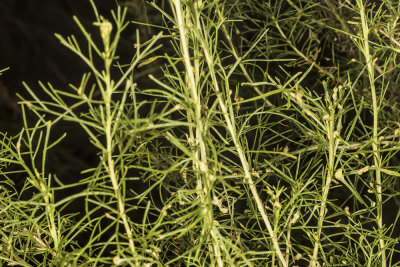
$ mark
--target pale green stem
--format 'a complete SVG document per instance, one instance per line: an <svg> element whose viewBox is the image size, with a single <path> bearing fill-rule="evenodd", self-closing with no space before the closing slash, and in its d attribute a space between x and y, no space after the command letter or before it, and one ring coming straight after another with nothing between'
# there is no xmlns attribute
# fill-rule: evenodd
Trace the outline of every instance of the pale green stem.
<svg viewBox="0 0 400 267"><path fill-rule="evenodd" d="M46 204L46 214L50 224L50 232L53 239L54 245L54 251L58 252L59 241L60 243L59 234L58 236L57 226L55 222L55 207L53 206L54 202L54 198L48 187L45 182L47 181L37 173L36 168L35 170L39 180L40 186L44 195L44 199ZM49 136L50 135L51 121L47 121L46 124L46 137L44 146L43 155L42 175L44 175L45 169L44 165L46 160L47 149ZM55 256L55 254L52 255Z"/></svg>
<svg viewBox="0 0 400 267"><path fill-rule="evenodd" d="M46 213L48 220L50 224L50 231L54 244L54 251L58 251L59 241L59 239L57 231L57 227L55 221L55 209L51 200L53 197L49 191L48 193L47 187L43 194L45 194L44 198L46 206Z"/></svg>
<svg viewBox="0 0 400 267"><path fill-rule="evenodd" d="M382 233L383 223L382 218L383 212L382 205L382 201L381 170L380 172L381 164L381 159L379 150L378 131L378 111L376 91L375 85L374 70L374 65L373 60L370 53L369 41L368 37L369 31L368 25L366 19L365 9L362 0L357 0L357 4L360 10L360 14L362 27L364 47L364 57L365 57L371 90L372 99L373 117L373 138L372 147L374 155L374 164L377 168L375 172L376 174L376 187L377 209L377 215L376 219L380 236ZM382 266L385 267L386 265L385 241L380 237L379 241L380 245L380 254L382 261Z"/></svg>
<svg viewBox="0 0 400 267"><path fill-rule="evenodd" d="M106 154L108 171L118 206L119 215L123 223L124 228L128 238L129 247L131 251L134 256L136 255L136 251L135 246L133 240L132 230L128 221L125 209L125 204L121 193L118 184L118 178L117 178L114 164L114 160L112 159L113 143L113 133L112 129L113 121L113 116L111 110L111 105L113 89L110 72L111 59L106 56L105 63L105 76L104 76L106 91L105 99L106 119L105 131L106 137ZM134 261L138 264L137 260ZM106 52L108 49L106 46Z"/></svg>
<svg viewBox="0 0 400 267"><path fill-rule="evenodd" d="M288 266L282 253L279 246L278 241L264 208L264 206L253 181L252 176L249 169L249 165L247 161L246 156L236 133L234 123L231 119L229 115L228 109L222 95L215 72L214 68L214 64L207 45L203 40L205 38L199 38L202 42L201 44L211 77L213 83L213 87L216 92L217 98L225 120L227 125L227 128L230 134L232 139L241 162L245 178L245 180L249 185L250 190L253 196L256 203L258 209L262 217L272 241L275 251L279 258L281 263L284 267Z"/></svg>
<svg viewBox="0 0 400 267"><path fill-rule="evenodd" d="M204 226L202 231L202 235L211 234L213 244L214 256L216 257L218 266L222 267L224 266L221 255L219 242L215 231L218 231L214 224L214 219L212 201L210 194L211 190L210 189L212 185L210 173L207 160L207 148L203 138L205 131L202 120L201 109L201 99L198 92L198 88L193 67L190 58L187 34L185 27L189 27L184 22L185 15L182 11L182 8L180 0L174 0L176 15L176 20L178 28L179 28L181 49L185 66L189 89L191 98L188 99L194 104L194 119L196 126L196 138L195 147L197 147L195 153L195 164L198 171L199 169L203 179L203 183L197 182L201 187L198 188L200 195L202 198L205 205L206 211L204 218ZM190 14L196 19L196 14ZM195 71L199 71L198 66ZM193 38L195 43L195 38Z"/></svg>
<svg viewBox="0 0 400 267"><path fill-rule="evenodd" d="M325 183L322 188L322 192L321 205L319 212L317 231L315 238L314 249L311 261L311 266L320 266L318 259L318 251L323 249L320 246L321 235L326 213L327 213L327 209L326 205L334 171L334 167L336 152L336 138L334 135L334 129L335 121L334 119L335 113L333 109L331 109L330 114L330 120L327 126L327 132L329 141L328 162L328 167L326 176Z"/></svg>

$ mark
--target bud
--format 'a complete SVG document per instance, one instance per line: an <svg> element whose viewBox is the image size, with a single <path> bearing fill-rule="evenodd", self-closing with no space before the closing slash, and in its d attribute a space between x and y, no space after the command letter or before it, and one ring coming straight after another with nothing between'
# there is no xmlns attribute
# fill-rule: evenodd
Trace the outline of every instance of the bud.
<svg viewBox="0 0 400 267"><path fill-rule="evenodd" d="M335 178L339 179L339 180L343 179L343 173L341 168L339 169L335 172Z"/></svg>
<svg viewBox="0 0 400 267"><path fill-rule="evenodd" d="M293 218L290 223L293 224L295 224L298 220L300 217L300 215L298 211L293 215Z"/></svg>
<svg viewBox="0 0 400 267"><path fill-rule="evenodd" d="M366 166L363 168L358 170L357 173L359 175L361 175L369 170L370 166Z"/></svg>
<svg viewBox="0 0 400 267"><path fill-rule="evenodd" d="M113 258L113 263L117 265L121 263L120 255L119 257L118 255Z"/></svg>
<svg viewBox="0 0 400 267"><path fill-rule="evenodd" d="M324 115L323 118L325 121L332 121L332 118L328 115Z"/></svg>
<svg viewBox="0 0 400 267"><path fill-rule="evenodd" d="M100 16L101 22L96 22L95 25L100 27L100 33L101 37L106 45L108 46L110 38L110 37L112 30L112 24L107 20Z"/></svg>

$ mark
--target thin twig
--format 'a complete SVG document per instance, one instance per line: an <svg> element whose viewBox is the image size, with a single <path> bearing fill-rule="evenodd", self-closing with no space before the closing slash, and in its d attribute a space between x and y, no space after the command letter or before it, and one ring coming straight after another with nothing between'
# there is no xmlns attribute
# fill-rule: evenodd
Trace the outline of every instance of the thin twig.
<svg viewBox="0 0 400 267"><path fill-rule="evenodd" d="M312 146L297 150L290 153L291 156L294 156L308 152L312 152L321 149L327 149L326 145L314 145L316 146ZM361 141L363 142L350 143L352 144L344 145L340 145L338 146L338 150L340 150L344 149L344 151L349 151L357 149L366 145L372 141ZM393 143L393 141L385 141L395 138L399 136L394 134L392 135L384 136L380 137L380 143L383 145L387 145ZM274 162L281 161L287 158L289 158L289 156L285 155L280 155L270 161Z"/></svg>

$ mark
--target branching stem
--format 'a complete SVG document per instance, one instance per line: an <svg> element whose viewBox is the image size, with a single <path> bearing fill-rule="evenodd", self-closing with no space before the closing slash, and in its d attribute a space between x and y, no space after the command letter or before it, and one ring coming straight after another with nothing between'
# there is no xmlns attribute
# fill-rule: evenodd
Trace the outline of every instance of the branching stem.
<svg viewBox="0 0 400 267"><path fill-rule="evenodd" d="M374 157L374 164L377 168L375 172L376 176L376 189L377 211L376 221L378 226L379 234L380 251L379 253L381 257L382 261L382 266L385 267L386 265L386 261L385 242L382 238L383 232L382 234L383 224L382 217L383 213L382 192L382 188L381 173L380 169L382 164L379 150L378 129L378 111L377 98L375 85L374 68L374 61L371 55L370 50L368 35L369 35L369 29L365 12L365 8L362 0L357 0L357 4L358 6L361 19L362 32L363 36L363 51L367 67L371 92L372 99L373 119L373 135L372 146Z"/></svg>

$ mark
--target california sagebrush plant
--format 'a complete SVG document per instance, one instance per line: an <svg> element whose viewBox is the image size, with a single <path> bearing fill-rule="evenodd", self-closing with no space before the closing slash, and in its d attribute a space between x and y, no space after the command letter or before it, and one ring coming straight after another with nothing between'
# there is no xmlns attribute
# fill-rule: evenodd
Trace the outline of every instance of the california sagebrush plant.
<svg viewBox="0 0 400 267"><path fill-rule="evenodd" d="M118 47L123 29L143 24L129 21L127 10L118 7L108 20L99 14L92 0L97 31L87 29L74 17L87 43L79 43L75 37L55 37L89 66L90 72L83 74L81 82L66 88L55 88L50 84L39 84L49 97L41 100L28 85L24 84L32 97L21 101L25 125L18 135L10 137L1 133L1 241L0 258L3 264L23 266L312 266L398 266L396 185L400 175L396 162L399 136L398 73L397 55L400 50L397 26L400 6L394 1L319 1L305 0L271 1L201 1L166 0L147 2L148 7L162 14L162 25L144 24L156 33L150 40L141 40L141 33L137 31L131 59L118 57ZM81 142L98 148L98 165L81 171L85 178L73 184L48 171L47 156L66 135L54 136L51 129L62 119L77 124L86 132ZM141 70L147 67L153 72L147 77L141 75ZM79 206L80 213L67 212L69 206ZM37 115L37 121L27 120L27 113Z"/></svg>

